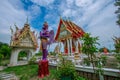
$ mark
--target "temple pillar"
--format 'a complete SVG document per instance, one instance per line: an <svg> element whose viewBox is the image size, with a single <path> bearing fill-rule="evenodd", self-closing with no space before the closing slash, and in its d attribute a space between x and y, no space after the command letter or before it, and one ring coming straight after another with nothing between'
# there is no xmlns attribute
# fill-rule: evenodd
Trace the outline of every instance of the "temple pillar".
<svg viewBox="0 0 120 80"><path fill-rule="evenodd" d="M58 53L60 53L61 43L59 41L58 46L59 44Z"/></svg>
<svg viewBox="0 0 120 80"><path fill-rule="evenodd" d="M79 52L78 49L79 51L78 46L78 38L76 41L76 50L77 54Z"/></svg>
<svg viewBox="0 0 120 80"><path fill-rule="evenodd" d="M70 55L72 55L72 38L70 38Z"/></svg>
<svg viewBox="0 0 120 80"><path fill-rule="evenodd" d="M67 43L68 51L68 56L70 54L70 50L69 39L67 39Z"/></svg>

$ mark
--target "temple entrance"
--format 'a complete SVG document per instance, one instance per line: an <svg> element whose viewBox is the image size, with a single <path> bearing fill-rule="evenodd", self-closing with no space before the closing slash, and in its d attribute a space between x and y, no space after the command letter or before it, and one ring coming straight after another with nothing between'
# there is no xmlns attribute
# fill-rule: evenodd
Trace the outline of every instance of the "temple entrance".
<svg viewBox="0 0 120 80"><path fill-rule="evenodd" d="M18 48L16 49L12 49L11 59L10 62L11 66L20 65L22 65L27 64L30 59L34 54L33 52L35 51L32 49L22 49Z"/></svg>
<svg viewBox="0 0 120 80"><path fill-rule="evenodd" d="M27 61L28 60L27 56L27 52L23 51L20 51L18 54L18 61Z"/></svg>
<svg viewBox="0 0 120 80"><path fill-rule="evenodd" d="M23 50L25 51L20 51L18 54L18 61L27 61L31 58L29 57L32 56L32 53L28 50Z"/></svg>
<svg viewBox="0 0 120 80"><path fill-rule="evenodd" d="M22 65L27 64L30 59L35 53L33 52L36 50L38 43L37 45L37 41L34 30L33 33L30 29L30 25L27 23L25 23L23 28L21 29L19 29L15 24L16 29L15 33L11 28L11 35L12 33L11 38L10 45L12 49L10 62L10 66Z"/></svg>
<svg viewBox="0 0 120 80"><path fill-rule="evenodd" d="M20 65L27 64L31 57L32 57L32 53L28 50L23 50L19 52L18 55L18 60L17 64Z"/></svg>

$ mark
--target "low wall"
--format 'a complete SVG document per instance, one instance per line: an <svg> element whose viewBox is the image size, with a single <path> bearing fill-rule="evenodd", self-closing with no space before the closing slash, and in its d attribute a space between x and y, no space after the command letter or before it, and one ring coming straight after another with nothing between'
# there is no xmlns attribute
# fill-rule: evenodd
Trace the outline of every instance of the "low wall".
<svg viewBox="0 0 120 80"><path fill-rule="evenodd" d="M80 76L88 79L89 80L99 80L99 76L96 74L94 72L92 67L82 66L76 65L75 68L76 66L76 70ZM115 69L103 68L104 72L104 80L120 80L120 71L117 69ZM56 64L50 63L49 66L52 67L56 67Z"/></svg>

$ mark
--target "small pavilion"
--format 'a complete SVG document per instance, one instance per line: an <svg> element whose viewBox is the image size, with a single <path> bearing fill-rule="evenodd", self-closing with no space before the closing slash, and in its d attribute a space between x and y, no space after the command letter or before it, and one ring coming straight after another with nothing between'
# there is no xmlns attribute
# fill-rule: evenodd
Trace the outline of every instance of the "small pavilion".
<svg viewBox="0 0 120 80"><path fill-rule="evenodd" d="M20 29L15 25L16 28L15 33L11 27L11 38L10 45L12 49L10 62L10 66L20 65L18 63L18 56L20 51L25 51L27 54L27 61L35 54L34 52L34 50L35 52L38 45L36 36L37 37L36 35L35 37L35 32L30 30L30 25L28 23L27 21L24 25L25 26L21 29Z"/></svg>
<svg viewBox="0 0 120 80"><path fill-rule="evenodd" d="M55 40L59 43L63 43L64 47L64 53L69 55L73 55L75 53L80 53L81 52L80 47L81 49L81 42L79 38L82 37L85 32L84 32L82 28L81 28L77 25L71 21L69 20L63 20L61 17L60 19L57 31L55 36Z"/></svg>

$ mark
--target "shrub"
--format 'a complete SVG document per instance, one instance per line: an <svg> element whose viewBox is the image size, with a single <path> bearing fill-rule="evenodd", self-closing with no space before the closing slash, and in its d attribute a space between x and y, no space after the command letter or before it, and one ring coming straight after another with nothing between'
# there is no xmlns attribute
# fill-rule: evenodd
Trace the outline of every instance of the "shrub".
<svg viewBox="0 0 120 80"><path fill-rule="evenodd" d="M36 58L34 55L29 61L29 64L35 64Z"/></svg>
<svg viewBox="0 0 120 80"><path fill-rule="evenodd" d="M72 76L76 73L74 64L69 60L66 60L66 59L62 57L59 63L58 64L58 71L57 71L59 78L65 77L68 76L72 78L73 80L74 76Z"/></svg>

